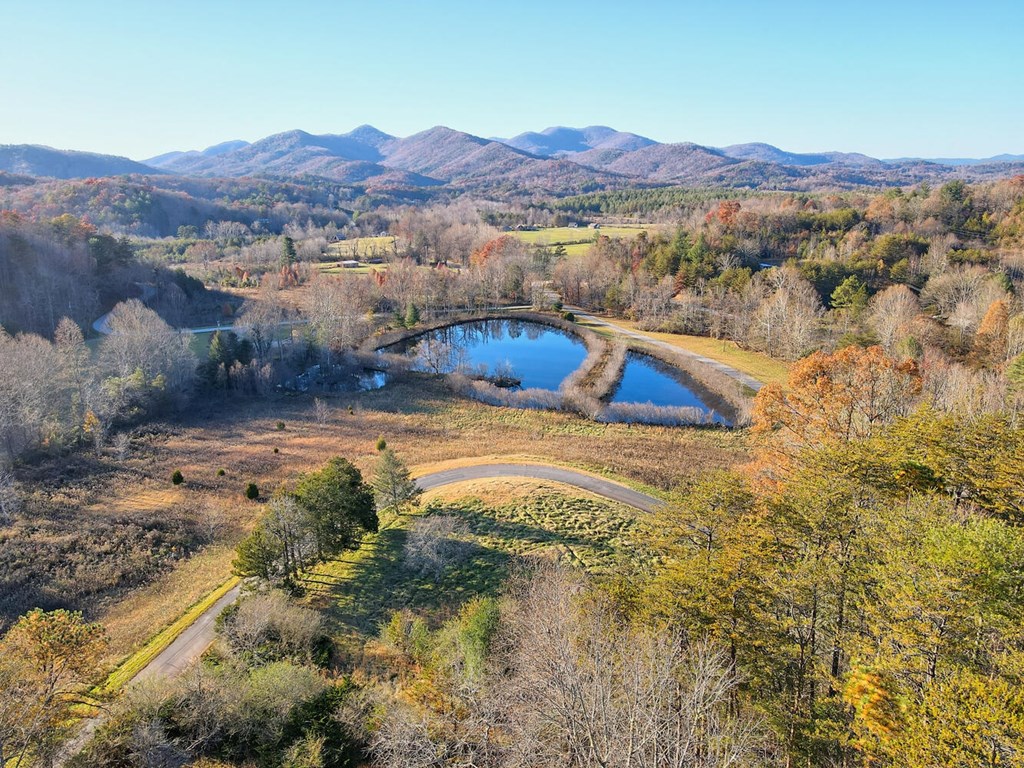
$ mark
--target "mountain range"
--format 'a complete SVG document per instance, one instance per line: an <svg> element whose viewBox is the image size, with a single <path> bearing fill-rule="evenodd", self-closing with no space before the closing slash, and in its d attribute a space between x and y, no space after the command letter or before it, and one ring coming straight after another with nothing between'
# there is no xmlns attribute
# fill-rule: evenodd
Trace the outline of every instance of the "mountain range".
<svg viewBox="0 0 1024 768"><path fill-rule="evenodd" d="M61 178L162 173L206 177L263 176L277 178L312 177L367 188L432 187L549 194L564 194L641 185L733 186L772 189L814 189L907 184L952 178L987 179L1024 173L1024 155L1003 155L986 159L876 159L863 154L838 152L792 153L761 142L716 148L692 143L661 143L643 136L603 126L581 128L555 127L507 138L485 138L440 126L401 139L365 124L345 134L314 135L298 129L276 134L252 143L239 140L223 142L201 151L173 151L138 162L125 158L24 145L0 146L0 172Z"/></svg>

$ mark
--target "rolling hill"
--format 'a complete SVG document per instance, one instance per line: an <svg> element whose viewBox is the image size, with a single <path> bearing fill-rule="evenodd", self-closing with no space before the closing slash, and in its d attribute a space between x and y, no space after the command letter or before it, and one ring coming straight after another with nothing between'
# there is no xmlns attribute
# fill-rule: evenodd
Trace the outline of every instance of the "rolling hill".
<svg viewBox="0 0 1024 768"><path fill-rule="evenodd" d="M63 179L116 176L134 174L150 174L157 172L150 166L122 157L70 150L61 150L39 145L0 145L0 171L27 176Z"/></svg>
<svg viewBox="0 0 1024 768"><path fill-rule="evenodd" d="M557 126L548 128L540 132L526 132L509 139L494 139L511 147L542 157L567 156L598 149L631 151L659 143L653 140L633 133L623 132L604 126L591 126L580 129Z"/></svg>
<svg viewBox="0 0 1024 768"><path fill-rule="evenodd" d="M1022 155L1002 155L984 160L950 159L931 161L912 158L881 160L863 154L838 152L795 153L764 143L745 143L718 148L692 143L660 143L646 137L600 125L577 128L558 126L505 139L488 139L440 125L407 137L396 137L367 124L346 133L317 135L300 130L282 132L251 143L235 139L200 150L168 152L139 163L126 158L26 145L0 146L0 173L63 179L161 173L185 177L226 178L262 177L283 180L309 177L374 190L404 190L446 188L508 194L573 194L585 191L643 185L689 185L801 190L903 185L960 178L972 181L1024 173Z"/></svg>

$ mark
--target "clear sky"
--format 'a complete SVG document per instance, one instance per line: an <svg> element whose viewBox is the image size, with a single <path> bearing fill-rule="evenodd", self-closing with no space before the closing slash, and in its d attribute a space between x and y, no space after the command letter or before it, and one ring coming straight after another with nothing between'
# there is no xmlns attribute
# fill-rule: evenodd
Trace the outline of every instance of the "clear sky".
<svg viewBox="0 0 1024 768"><path fill-rule="evenodd" d="M0 0L0 143L36 143L143 158L174 149L200 148L229 139L254 139L292 128L341 134L364 122L400 136L441 124L484 136L508 136L553 125L603 124L665 140L716 145L762 140L793 151L844 150L880 156L987 156L1001 152L1024 153L1024 0L948 0L699 2L582 2L553 0L517 2L246 0Z"/></svg>

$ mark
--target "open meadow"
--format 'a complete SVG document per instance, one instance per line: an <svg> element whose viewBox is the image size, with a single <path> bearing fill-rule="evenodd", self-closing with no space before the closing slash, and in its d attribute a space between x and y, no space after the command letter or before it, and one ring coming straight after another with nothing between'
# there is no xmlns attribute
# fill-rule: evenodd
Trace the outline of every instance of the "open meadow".
<svg viewBox="0 0 1024 768"><path fill-rule="evenodd" d="M210 398L195 405L181 425L156 425L135 436L124 459L112 451L43 461L33 470L32 519L48 521L45 525L15 525L5 529L2 543L8 582L2 608L6 620L34 605L72 607L109 626L108 666L126 657L230 576L233 548L263 509L242 496L247 483L256 482L264 498L305 471L319 468L330 456L346 456L369 477L376 459L375 442L382 435L410 467L477 461L492 457L543 461L577 467L659 493L669 492L705 470L732 466L746 459L746 435L738 432L595 423L567 413L496 408L454 396L443 384L423 375L374 391L327 399L327 420L318 422L311 395L259 400ZM178 469L186 481L175 488L169 480ZM593 518L593 510L583 501L578 513Z"/></svg>
<svg viewBox="0 0 1024 768"><path fill-rule="evenodd" d="M600 234L612 238L633 238L645 230L649 233L656 231L650 227L638 226L601 226L599 227L546 227L535 230L512 231L507 233L528 244L545 246L564 245L595 242Z"/></svg>

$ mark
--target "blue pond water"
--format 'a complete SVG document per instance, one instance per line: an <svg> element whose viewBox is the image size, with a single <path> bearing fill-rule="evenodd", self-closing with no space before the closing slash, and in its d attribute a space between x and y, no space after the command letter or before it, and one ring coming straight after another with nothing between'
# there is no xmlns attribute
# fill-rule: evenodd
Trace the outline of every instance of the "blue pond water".
<svg viewBox="0 0 1024 768"><path fill-rule="evenodd" d="M621 381L610 400L615 403L650 403L657 406L687 406L699 408L707 413L713 410L693 389L694 383L681 371L657 359L644 355L631 352L626 355L626 362ZM728 424L727 420L716 412L713 420L717 423Z"/></svg>
<svg viewBox="0 0 1024 768"><path fill-rule="evenodd" d="M405 354L416 357L418 369L436 372L450 372L457 369L492 374L507 366L523 387L557 390L564 379L582 363L587 353L583 341L571 334L539 323L503 319L469 322L436 330L390 346L381 351Z"/></svg>

